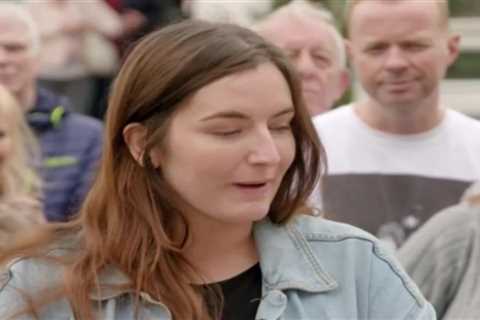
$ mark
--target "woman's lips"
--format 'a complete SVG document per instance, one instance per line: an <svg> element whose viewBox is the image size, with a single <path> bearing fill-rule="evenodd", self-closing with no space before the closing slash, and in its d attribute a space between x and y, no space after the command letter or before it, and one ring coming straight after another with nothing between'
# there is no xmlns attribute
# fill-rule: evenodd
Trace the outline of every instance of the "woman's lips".
<svg viewBox="0 0 480 320"><path fill-rule="evenodd" d="M244 195L249 198L253 197L254 198L263 197L269 194L269 192L271 188L271 183L269 182L249 182L245 183L241 182L243 183L233 183L237 190L238 190Z"/></svg>
<svg viewBox="0 0 480 320"><path fill-rule="evenodd" d="M265 182L261 183L236 183L237 186L241 187L252 188L261 187L265 185L267 183Z"/></svg>

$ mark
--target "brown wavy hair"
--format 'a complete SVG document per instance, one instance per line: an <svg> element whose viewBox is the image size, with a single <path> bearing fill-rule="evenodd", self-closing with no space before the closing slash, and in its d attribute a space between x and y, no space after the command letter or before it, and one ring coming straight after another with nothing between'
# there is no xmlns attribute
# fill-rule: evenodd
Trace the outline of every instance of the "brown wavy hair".
<svg viewBox="0 0 480 320"><path fill-rule="evenodd" d="M97 277L103 269L113 266L123 272L131 280L130 289L138 303L142 292L163 303L170 311L175 319L213 319L206 308L205 296L191 285L195 272L182 255L190 231L183 215L187 204L165 181L152 164L149 155L153 147L161 145L173 113L180 104L201 88L222 77L253 68L264 63L271 63L279 69L289 85L296 113L291 125L296 144L295 159L285 175L268 214L273 223L282 224L287 222L291 216L306 206L306 201L318 180L322 169L324 153L303 102L298 78L285 55L253 32L238 26L195 21L185 21L159 30L146 36L130 52L115 81L111 92L107 114L105 143L99 172L78 216L72 222L50 226L17 246L9 255L33 255L62 240L65 236L74 237L76 249L63 256L60 262L64 265L64 275L58 289L40 302L29 303L28 312L32 314L55 296L62 295L68 299L75 316L79 319L92 319L94 314L88 295L98 289ZM133 122L140 122L148 128L142 166L132 157L122 135L124 127Z"/></svg>

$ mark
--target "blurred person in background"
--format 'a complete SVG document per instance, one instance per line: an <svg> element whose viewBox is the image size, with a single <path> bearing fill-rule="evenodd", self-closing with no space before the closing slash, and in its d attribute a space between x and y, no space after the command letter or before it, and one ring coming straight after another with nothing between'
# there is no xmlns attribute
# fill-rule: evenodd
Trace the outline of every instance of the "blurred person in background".
<svg viewBox="0 0 480 320"><path fill-rule="evenodd" d="M122 26L122 32L121 36L115 39L115 43L119 58L122 60L131 45L137 41L142 36L154 30L184 18L181 8L181 1L177 0L102 0L117 12L120 18ZM96 73L95 77L96 89L90 114L99 119L103 119L105 113L107 108L107 102L108 92L115 73L100 74Z"/></svg>
<svg viewBox="0 0 480 320"><path fill-rule="evenodd" d="M183 9L188 13L191 18L215 22L234 23L246 27L253 25L257 20L270 12L272 7L271 1L244 1L230 0L216 1L194 0L186 0L183 4Z"/></svg>
<svg viewBox="0 0 480 320"><path fill-rule="evenodd" d="M13 243L14 238L21 232L28 232L36 224L45 222L41 209L40 192L40 181L33 168L32 163L37 156L39 150L34 137L26 122L22 111L13 97L4 87L0 85L0 253Z"/></svg>
<svg viewBox="0 0 480 320"><path fill-rule="evenodd" d="M17 4L0 3L0 84L4 85L16 98L30 125L40 142L42 157L40 171L43 181L44 211L48 220L62 221L67 219L75 210L84 197L89 187L101 152L102 126L100 122L91 118L72 112L69 107L69 101L37 86L36 80L38 72L40 39L38 31L33 20L27 11L21 6Z"/></svg>
<svg viewBox="0 0 480 320"><path fill-rule="evenodd" d="M4 275L4 284L0 288L0 319L6 319L114 319L210 320L279 319L345 319L434 320L434 311L392 256L370 235L356 228L313 216L305 204L323 168L323 151L302 98L299 81L285 54L252 31L237 26L190 20L161 29L142 39L129 54L114 83L106 120L107 130L101 168L78 218L69 223L47 225L26 243L0 256L0 260L18 258Z"/></svg>
<svg viewBox="0 0 480 320"><path fill-rule="evenodd" d="M317 7L304 0L296 0L278 9L254 26L254 30L267 39L284 50L293 61L301 77L303 94L309 111L312 116L318 115L331 109L337 100L341 98L349 84L349 77L346 67L347 61L345 45L343 38L336 27L331 13L325 9Z"/></svg>
<svg viewBox="0 0 480 320"><path fill-rule="evenodd" d="M468 190L461 203L444 210L431 218L424 226L414 233L399 251L398 255L401 262L425 296L434 305L439 320L470 319L478 319L480 314L480 181Z"/></svg>
<svg viewBox="0 0 480 320"><path fill-rule="evenodd" d="M74 0L26 0L21 2L31 14L37 25L41 43L38 55L39 74L40 85L60 95L67 96L70 100L75 111L87 114L91 112L95 90L95 83L92 78L100 71L94 59L99 59L105 65L118 56L109 56L107 62L105 58L106 52L101 50L106 46L110 46L112 50L116 49L110 40L122 37L123 28L122 22L117 13L101 0L78 1ZM111 66L112 74L115 70L115 66ZM114 55L119 53L113 51Z"/></svg>
<svg viewBox="0 0 480 320"><path fill-rule="evenodd" d="M119 0L125 9L126 13L134 11L140 13L144 18L144 22L139 29L134 33L132 41L154 30L165 26L174 22L177 22L184 17L181 8L182 4L180 0Z"/></svg>
<svg viewBox="0 0 480 320"><path fill-rule="evenodd" d="M411 233L442 208L458 203L462 194L474 180L480 180L480 123L443 105L439 97L440 84L449 66L456 60L459 50L459 36L450 33L448 23L448 4L446 0L432 1L402 0L350 0L347 8L348 48L355 73L368 96L364 99L316 117L314 123L327 152L329 173L325 178L321 187L322 204L326 213L331 219L349 223L366 230L389 243L394 248L400 246Z"/></svg>

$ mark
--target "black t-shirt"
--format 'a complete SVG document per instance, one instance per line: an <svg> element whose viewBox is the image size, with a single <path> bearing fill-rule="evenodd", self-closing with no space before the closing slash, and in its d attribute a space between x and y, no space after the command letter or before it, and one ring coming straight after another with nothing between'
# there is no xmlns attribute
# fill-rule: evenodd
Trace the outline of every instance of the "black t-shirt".
<svg viewBox="0 0 480 320"><path fill-rule="evenodd" d="M260 266L258 263L249 269L230 279L216 283L221 289L224 301L224 306L221 320L251 320L255 319L256 312L261 298L261 288L262 278Z"/></svg>

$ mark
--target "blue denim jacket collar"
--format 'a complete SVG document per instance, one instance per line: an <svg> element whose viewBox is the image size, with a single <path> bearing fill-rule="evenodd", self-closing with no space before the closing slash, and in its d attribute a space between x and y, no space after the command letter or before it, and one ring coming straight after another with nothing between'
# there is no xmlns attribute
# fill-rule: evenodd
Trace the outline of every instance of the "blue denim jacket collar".
<svg viewBox="0 0 480 320"><path fill-rule="evenodd" d="M108 300L127 293L134 292L129 285L130 281L128 277L122 272L118 268L112 267L107 267L104 271L99 274L98 280L99 286L98 285L99 290L92 291L90 294L90 298L95 301L99 301Z"/></svg>
<svg viewBox="0 0 480 320"><path fill-rule="evenodd" d="M335 289L338 285L336 281L330 274L325 271L310 245L302 234L296 227L294 221L288 223L285 227L273 224L268 219L254 225L254 235L259 253L261 268L264 282L267 290L276 290L293 289L311 292L323 292Z"/></svg>
<svg viewBox="0 0 480 320"><path fill-rule="evenodd" d="M253 232L259 254L263 280L263 294L275 290L295 289L311 292L323 292L335 289L338 285L336 281L321 265L319 260L302 234L296 227L293 221L284 226L273 224L268 218L254 224ZM92 292L89 297L95 301L102 301L114 298L123 294L132 293L133 289L128 289L129 278L116 268L111 267L99 274L99 282L100 292ZM145 294L141 295L151 302L157 304L162 304L150 298Z"/></svg>
<svg viewBox="0 0 480 320"><path fill-rule="evenodd" d="M255 319L264 320L319 318L332 319L376 319L435 319L433 308L424 299L388 252L384 251L373 237L353 227L328 221L317 217L304 216L300 218L294 218L284 226L279 226L268 221L259 222L254 225L253 233L259 252L259 258L262 270L262 294ZM129 278L112 265L99 275L99 291L91 295L91 299L102 303L93 303L101 307L104 320L123 319L132 319L136 309ZM61 269L40 263L26 262L9 269L4 301L0 301L0 306L11 305L15 306L18 295L10 289L16 286L21 287L30 274L46 273L46 276L33 279L34 287L43 287L61 275ZM144 293L140 293L142 319L172 320L172 314L165 305ZM66 300L46 314L42 319L50 319L59 314L71 315L71 311ZM392 304L392 298L399 302Z"/></svg>

